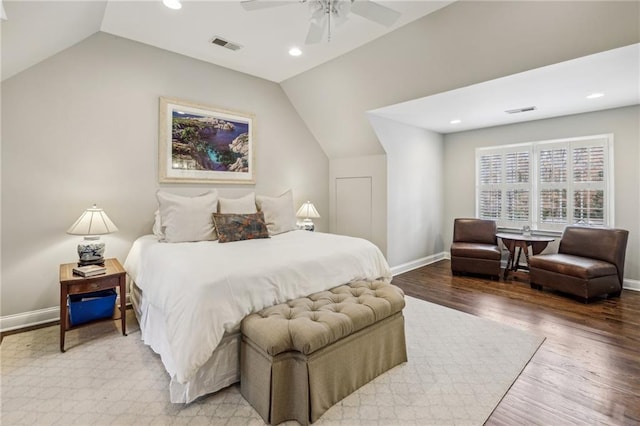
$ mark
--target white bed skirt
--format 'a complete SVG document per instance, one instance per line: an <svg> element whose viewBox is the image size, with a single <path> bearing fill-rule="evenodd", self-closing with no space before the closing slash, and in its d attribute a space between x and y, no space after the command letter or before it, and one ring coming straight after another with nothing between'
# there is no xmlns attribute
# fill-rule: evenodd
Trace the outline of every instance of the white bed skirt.
<svg viewBox="0 0 640 426"><path fill-rule="evenodd" d="M161 311L146 301L142 292L133 281L129 279L131 301L141 329L141 338L145 344L150 346L152 350L160 355L163 364L170 376L170 402L175 403L188 403L201 396L215 392L240 381L240 375L239 356L241 335L239 331L232 334L225 334L222 340L206 363L200 368L189 382L183 384L176 380L175 368L166 336L165 320Z"/></svg>

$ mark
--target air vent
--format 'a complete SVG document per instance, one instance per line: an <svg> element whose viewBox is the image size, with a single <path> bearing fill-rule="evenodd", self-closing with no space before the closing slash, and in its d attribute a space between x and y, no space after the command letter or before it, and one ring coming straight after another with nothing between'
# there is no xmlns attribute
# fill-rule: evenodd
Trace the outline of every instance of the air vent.
<svg viewBox="0 0 640 426"><path fill-rule="evenodd" d="M216 37L211 40L212 44L226 48L233 51L236 51L242 48L239 44L233 43L219 37Z"/></svg>
<svg viewBox="0 0 640 426"><path fill-rule="evenodd" d="M509 114L513 114L527 112L533 111L537 109L535 106L531 106L527 107L521 108L506 110L505 112Z"/></svg>

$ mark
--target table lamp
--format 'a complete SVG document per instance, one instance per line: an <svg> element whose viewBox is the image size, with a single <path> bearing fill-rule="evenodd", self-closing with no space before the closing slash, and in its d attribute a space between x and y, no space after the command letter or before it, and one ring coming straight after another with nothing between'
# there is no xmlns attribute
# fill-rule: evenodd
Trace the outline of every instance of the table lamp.
<svg viewBox="0 0 640 426"><path fill-rule="evenodd" d="M300 208L297 212L296 216L304 219L300 225L302 229L310 231L314 231L315 227L312 218L321 218L318 212L314 206L310 201L306 201Z"/></svg>
<svg viewBox="0 0 640 426"><path fill-rule="evenodd" d="M101 208L97 208L95 203L92 208L86 209L74 224L67 230L67 234L84 236L84 240L79 243L77 247L79 258L78 266L92 265L96 264L100 265L104 265L104 256L105 244L100 239L99 235L109 234L117 231L118 229Z"/></svg>

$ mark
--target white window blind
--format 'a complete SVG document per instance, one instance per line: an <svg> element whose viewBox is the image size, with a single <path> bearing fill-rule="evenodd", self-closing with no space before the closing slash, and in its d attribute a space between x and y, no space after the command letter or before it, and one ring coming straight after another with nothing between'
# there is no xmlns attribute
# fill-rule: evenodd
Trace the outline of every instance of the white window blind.
<svg viewBox="0 0 640 426"><path fill-rule="evenodd" d="M478 199L477 214L479 218L496 220L501 225L506 225L511 223L524 224L529 221L531 204L531 160L532 152L531 147L524 147L516 146L510 149L502 147L484 150L479 156L477 163L478 171L477 183Z"/></svg>
<svg viewBox="0 0 640 426"><path fill-rule="evenodd" d="M538 219L542 225L547 224L563 224L567 222L567 192L568 148L564 143L559 146L546 146L538 151L538 165L539 175L538 186L539 190L538 203Z"/></svg>
<svg viewBox="0 0 640 426"><path fill-rule="evenodd" d="M478 178L483 189L478 193L479 203L480 217L496 220L500 218L501 214L502 196L500 189L500 185L502 180L502 154L488 153L480 157L479 173Z"/></svg>
<svg viewBox="0 0 640 426"><path fill-rule="evenodd" d="M530 195L531 187L530 183L531 167L531 152L528 150L519 150L506 153L504 166L505 168L505 208L504 217L507 222L516 223L529 221L530 206Z"/></svg>
<svg viewBox="0 0 640 426"><path fill-rule="evenodd" d="M595 136L476 149L476 215L481 218L496 220L499 226L517 228L527 225L539 230L560 230L569 224L581 224L587 226L613 226L611 208L613 204L613 180L609 176L612 158L612 134Z"/></svg>
<svg viewBox="0 0 640 426"><path fill-rule="evenodd" d="M603 146L597 145L593 146L577 147L572 150L573 162L573 178L574 182L573 203L573 215L577 222L589 225L597 226L601 226L605 224L605 162L606 152Z"/></svg>

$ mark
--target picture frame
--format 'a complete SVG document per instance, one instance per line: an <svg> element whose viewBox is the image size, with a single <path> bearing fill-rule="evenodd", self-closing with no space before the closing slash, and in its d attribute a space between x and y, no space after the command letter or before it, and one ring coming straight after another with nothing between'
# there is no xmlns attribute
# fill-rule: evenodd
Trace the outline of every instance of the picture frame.
<svg viewBox="0 0 640 426"><path fill-rule="evenodd" d="M159 108L159 183L206 183L255 184L255 160L254 129L255 119L254 115L180 100L174 98L160 97Z"/></svg>

